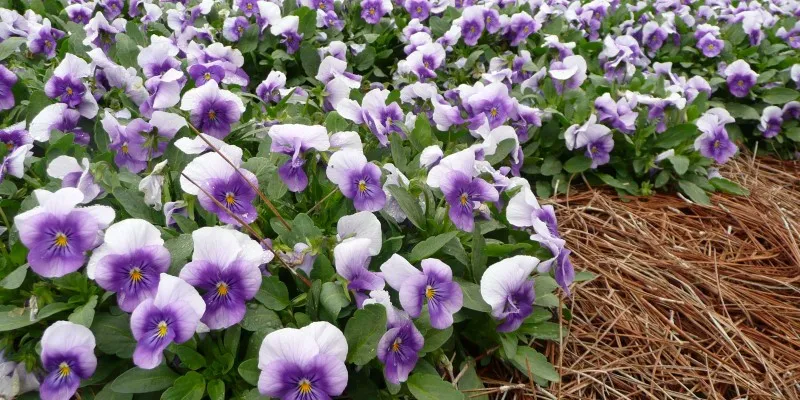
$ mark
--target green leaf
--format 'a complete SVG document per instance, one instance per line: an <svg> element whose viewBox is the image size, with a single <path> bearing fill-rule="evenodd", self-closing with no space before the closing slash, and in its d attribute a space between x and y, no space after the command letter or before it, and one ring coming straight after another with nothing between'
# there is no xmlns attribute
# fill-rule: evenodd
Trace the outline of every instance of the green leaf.
<svg viewBox="0 0 800 400"><path fill-rule="evenodd" d="M442 330L436 329L431 329L426 332L424 336L424 345L421 351L425 353L428 353L438 349L447 342L447 341L452 335L453 328L451 326L447 328Z"/></svg>
<svg viewBox="0 0 800 400"><path fill-rule="evenodd" d="M49 105L52 104L52 100L47 97L45 93L41 90L37 90L32 92L29 98L29 103L28 107L26 111L26 119L29 125L33 118L38 115L40 111Z"/></svg>
<svg viewBox="0 0 800 400"><path fill-rule="evenodd" d="M271 310L279 311L284 309L291 304L287 287L277 276L271 276L263 279L260 289L254 298L258 301Z"/></svg>
<svg viewBox="0 0 800 400"><path fill-rule="evenodd" d="M760 114L753 108L744 104L738 103L725 103L725 109L737 120L760 120Z"/></svg>
<svg viewBox="0 0 800 400"><path fill-rule="evenodd" d="M238 372L241 377L248 383L252 385L257 385L259 379L260 371L258 367L258 358L254 358L245 361L240 364L238 368Z"/></svg>
<svg viewBox="0 0 800 400"><path fill-rule="evenodd" d="M463 294L463 306L469 309L482 312L491 312L491 306L484 301L480 293L480 286L475 283L464 281L458 281Z"/></svg>
<svg viewBox="0 0 800 400"><path fill-rule="evenodd" d="M187 233L191 233L199 228L198 224L194 221L180 214L176 213L172 214L172 218L176 223L182 232Z"/></svg>
<svg viewBox="0 0 800 400"><path fill-rule="evenodd" d="M318 71L321 60L319 54L314 46L310 44L305 44L300 47L299 52L299 59L306 76L311 78L315 77Z"/></svg>
<svg viewBox="0 0 800 400"><path fill-rule="evenodd" d="M334 322L337 318L342 308L350 304L350 303L344 293L344 290L340 284L333 282L327 282L322 285L322 288L320 298L320 303L322 307L330 316L329 321Z"/></svg>
<svg viewBox="0 0 800 400"><path fill-rule="evenodd" d="M657 136L656 135L655 146L659 148L666 149L673 148L694 139L697 135L697 127L693 124L687 123L671 127Z"/></svg>
<svg viewBox="0 0 800 400"><path fill-rule="evenodd" d="M365 365L375 357L377 353L377 346L380 339L386 330L386 324L387 318L385 309L382 305L374 304L370 304L361 309L356 311L348 321L344 331L344 334L349 347L347 361L359 365Z"/></svg>
<svg viewBox="0 0 800 400"><path fill-rule="evenodd" d="M118 187L113 192L113 196L122 206L131 217L142 219L155 224L160 224L162 217L160 214L146 204L145 205L143 194L135 190Z"/></svg>
<svg viewBox="0 0 800 400"><path fill-rule="evenodd" d="M223 341L224 347L232 354L237 354L238 349L241 338L241 329L240 325L235 325L225 330Z"/></svg>
<svg viewBox="0 0 800 400"><path fill-rule="evenodd" d="M547 156L544 160L540 168L541 174L547 176L552 176L560 173L562 169L562 165L558 158L554 156Z"/></svg>
<svg viewBox="0 0 800 400"><path fill-rule="evenodd" d="M8 37L0 43L0 61L4 60L12 54L16 52L22 44L26 43L26 39L22 37Z"/></svg>
<svg viewBox="0 0 800 400"><path fill-rule="evenodd" d="M327 114L324 124L328 132L332 133L345 131L348 130L349 122L339 115L335 110Z"/></svg>
<svg viewBox="0 0 800 400"><path fill-rule="evenodd" d="M437 375L422 373L416 373L408 379L407 384L409 390L417 400L463 400L466 396L454 388L452 384L443 380Z"/></svg>
<svg viewBox="0 0 800 400"><path fill-rule="evenodd" d="M135 367L130 369L119 376L111 384L111 388L114 392L121 393L146 393L164 390L169 387L175 382L179 375L170 369L166 364L163 363L153 369L148 370Z"/></svg>
<svg viewBox="0 0 800 400"><path fill-rule="evenodd" d="M592 160L584 155L576 155L569 159L563 166L564 170L571 174L575 174L583 172L591 168Z"/></svg>
<svg viewBox="0 0 800 400"><path fill-rule="evenodd" d="M29 265L26 263L17 268L3 278L0 282L0 287L10 290L19 288L22 284L26 276Z"/></svg>
<svg viewBox="0 0 800 400"><path fill-rule="evenodd" d="M451 231L427 239L417 244L411 251L409 255L409 261L415 263L433 255L448 243L448 242L456 237L458 233L457 231Z"/></svg>
<svg viewBox="0 0 800 400"><path fill-rule="evenodd" d="M708 181L718 190L725 193L744 196L748 196L750 194L749 190L741 186L737 183L724 178L712 178Z"/></svg>
<svg viewBox="0 0 800 400"><path fill-rule="evenodd" d="M192 254L193 250L193 242L191 234L181 234L180 236L169 239L165 241L164 245L171 255L171 260L170 273L176 276Z"/></svg>
<svg viewBox="0 0 800 400"><path fill-rule="evenodd" d="M566 327L560 327L558 323L547 321L531 324L523 324L517 332L527 334L536 339L550 340L553 341L560 342L561 335L565 335L568 333Z"/></svg>
<svg viewBox="0 0 800 400"><path fill-rule="evenodd" d="M690 164L690 161L688 157L681 155L675 155L668 158L672 164L673 168L678 175L682 175L687 172Z"/></svg>
<svg viewBox="0 0 800 400"><path fill-rule="evenodd" d="M223 381L219 379L214 379L209 381L206 388L210 399L213 400L225 400L225 385Z"/></svg>
<svg viewBox="0 0 800 400"><path fill-rule="evenodd" d="M587 270L586 270L579 272L575 275L574 282L580 282L589 281L594 279L598 276L597 275Z"/></svg>
<svg viewBox="0 0 800 400"><path fill-rule="evenodd" d="M482 391L486 388L478 375L473 364L468 361L464 361L460 366L459 371L465 371L458 382L458 388L460 391L468 393L467 397L471 400L489 400L488 395L484 394L479 395L476 393Z"/></svg>
<svg viewBox="0 0 800 400"><path fill-rule="evenodd" d="M416 227L424 231L426 222L424 213L419 203L418 199L416 199L403 187L396 185L388 185L386 187L392 196L398 203L401 209L412 223Z"/></svg>
<svg viewBox="0 0 800 400"><path fill-rule="evenodd" d="M409 139L412 145L417 151L421 151L434 143L434 138L432 132L430 123L426 115L423 113L417 115L414 128L409 135Z"/></svg>
<svg viewBox="0 0 800 400"><path fill-rule="evenodd" d="M680 180L678 184L682 192L688 196L690 200L696 203L704 205L711 205L710 199L704 190L694 183L690 181L684 180Z"/></svg>
<svg viewBox="0 0 800 400"><path fill-rule="evenodd" d="M82 325L86 327L91 327L95 314L95 308L97 305L98 299L98 295L92 295L85 305L77 307L73 313L68 317L68 320L74 323Z"/></svg>
<svg viewBox="0 0 800 400"><path fill-rule="evenodd" d="M520 346L517 351L516 355L512 361L512 364L520 370L523 374L528 375L528 371L534 375L552 382L557 382L561 379L553 366L544 355L529 347L524 346Z"/></svg>
<svg viewBox="0 0 800 400"><path fill-rule="evenodd" d="M793 128L786 129L785 136L795 142L800 142L800 127L795 127Z"/></svg>
<svg viewBox="0 0 800 400"><path fill-rule="evenodd" d="M175 380L174 385L165 391L161 396L161 400L201 400L205 392L205 379L201 374L191 371Z"/></svg>
<svg viewBox="0 0 800 400"><path fill-rule="evenodd" d="M180 359L182 364L187 368L191 370L197 370L206 366L206 360L204 356L193 349L185 345L179 345L175 347L175 352Z"/></svg>
<svg viewBox="0 0 800 400"><path fill-rule="evenodd" d="M484 236L480 229L473 229L473 236L471 254L471 271L473 282L479 282L487 267L487 260L488 256L485 252L486 245Z"/></svg>
<svg viewBox="0 0 800 400"><path fill-rule="evenodd" d="M111 388L109 384L104 387L94 398L96 400L131 400L133 397L133 395L128 393L123 394L114 392Z"/></svg>
<svg viewBox="0 0 800 400"><path fill-rule="evenodd" d="M139 50L135 41L130 38L126 33L118 33L116 36L116 42L112 51L112 59L117 61L121 65L125 67L138 67L137 56L138 58Z"/></svg>
<svg viewBox="0 0 800 400"><path fill-rule="evenodd" d="M504 161L518 144L516 140L508 138L501 141L497 146L494 153L485 157L485 161L489 162L491 165L495 165Z"/></svg>
<svg viewBox="0 0 800 400"><path fill-rule="evenodd" d="M25 309L13 306L4 306L0 305L0 332L9 331L28 326L46 319L48 317L72 308L72 305L65 303L51 303L41 309L34 319L30 317L30 309Z"/></svg>
<svg viewBox="0 0 800 400"><path fill-rule="evenodd" d="M103 353L114 355L121 358L131 358L133 352L136 346L136 342L131 333L129 320L127 314L123 314L115 316L105 313L101 313L96 315L92 324L91 329L94 334L96 339L97 346Z"/></svg>
<svg viewBox="0 0 800 400"><path fill-rule="evenodd" d="M248 28L237 43L236 48L240 50L244 54L250 53L256 50L258 46L259 42L259 36L260 30L258 26L254 24Z"/></svg>
<svg viewBox="0 0 800 400"><path fill-rule="evenodd" d="M800 97L800 93L796 90L788 88L780 87L776 87L774 88L768 89L762 93L761 97L766 103L773 104L784 104L796 100Z"/></svg>
<svg viewBox="0 0 800 400"><path fill-rule="evenodd" d="M282 328L282 324L280 319L276 313L259 304L252 303L248 304L246 313L241 323L241 327L249 331L260 332L270 332Z"/></svg>

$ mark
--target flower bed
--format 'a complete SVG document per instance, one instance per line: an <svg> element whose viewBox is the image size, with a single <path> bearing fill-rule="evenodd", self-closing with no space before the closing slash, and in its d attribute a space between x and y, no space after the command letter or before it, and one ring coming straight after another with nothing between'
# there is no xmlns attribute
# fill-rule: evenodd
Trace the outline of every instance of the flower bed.
<svg viewBox="0 0 800 400"><path fill-rule="evenodd" d="M29 7L7 0L0 14L0 155L0 215L4 224L0 263L0 344L13 394L37 387L44 399L154 393L164 398L274 397L279 398L380 397L459 398L482 386L474 367L495 359L508 363L540 386L559 380L558 372L536 348L543 340L559 341L566 332L556 321L572 318L559 300L573 282L592 278L590 273L575 274L553 208L537 200L566 191L573 178L609 185L624 193L639 195L677 188L694 202L707 203L711 190L745 195L745 189L721 176L714 166L728 161L741 145L756 145L782 156L794 156L800 136L797 2L725 3L498 2L476 5L466 2L364 0L360 2L306 1L162 2L107 0L91 3L34 0Z"/></svg>

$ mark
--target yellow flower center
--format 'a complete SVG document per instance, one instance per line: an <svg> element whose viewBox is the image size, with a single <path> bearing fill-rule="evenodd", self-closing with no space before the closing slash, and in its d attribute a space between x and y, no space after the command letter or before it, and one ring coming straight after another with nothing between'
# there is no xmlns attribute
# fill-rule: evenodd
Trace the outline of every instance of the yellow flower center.
<svg viewBox="0 0 800 400"><path fill-rule="evenodd" d="M475 33L476 31L475 27L473 26L471 27L470 28L470 33Z"/></svg>
<svg viewBox="0 0 800 400"><path fill-rule="evenodd" d="M391 349L394 353L399 352L402 344L402 339L398 337L399 338L396 338L392 344Z"/></svg>
<svg viewBox="0 0 800 400"><path fill-rule="evenodd" d="M208 118L213 121L216 120L216 112L214 110L210 110L207 115L208 115Z"/></svg>
<svg viewBox="0 0 800 400"><path fill-rule="evenodd" d="M55 239L55 245L58 247L66 247L68 243L68 239L66 235L60 232L56 234Z"/></svg>
<svg viewBox="0 0 800 400"><path fill-rule="evenodd" d="M492 108L490 111L491 116L493 117L497 117L498 113L498 112L497 108Z"/></svg>
<svg viewBox="0 0 800 400"><path fill-rule="evenodd" d="M422 11L421 7L419 6L417 6L416 11L417 13L421 13Z"/></svg>
<svg viewBox="0 0 800 400"><path fill-rule="evenodd" d="M223 282L219 282L216 287L217 294L221 296L225 296L229 293L228 292L229 289L227 284Z"/></svg>
<svg viewBox="0 0 800 400"><path fill-rule="evenodd" d="M310 394L312 390L312 387L311 382L306 379L302 379L298 384L298 389L301 395L302 394Z"/></svg>
<svg viewBox="0 0 800 400"><path fill-rule="evenodd" d="M431 286L427 286L425 291L425 295L428 300L432 299L436 294L436 290L432 287Z"/></svg>
<svg viewBox="0 0 800 400"><path fill-rule="evenodd" d="M528 33L529 31L529 27L527 26L525 26L523 30L524 33Z"/></svg>
<svg viewBox="0 0 800 400"><path fill-rule="evenodd" d="M487 25L489 23L491 23L492 19L490 16L488 17L486 17L486 21Z"/></svg>
<svg viewBox="0 0 800 400"><path fill-rule="evenodd" d="M252 10L253 9L253 5L252 3L248 3L246 6L246 7L248 10Z"/></svg>
<svg viewBox="0 0 800 400"><path fill-rule="evenodd" d="M594 154L595 154L599 151L597 147L596 146L592 146L590 150L591 153Z"/></svg>
<svg viewBox="0 0 800 400"><path fill-rule="evenodd" d="M6 147L9 152L14 149L14 143L10 142L9 142L7 144L6 142Z"/></svg>
<svg viewBox="0 0 800 400"><path fill-rule="evenodd" d="M369 10L369 14L371 15L375 15L376 11L375 8L370 8Z"/></svg>
<svg viewBox="0 0 800 400"><path fill-rule="evenodd" d="M742 87L744 86L744 84L743 80L739 80L737 83L737 86Z"/></svg>
<svg viewBox="0 0 800 400"><path fill-rule="evenodd" d="M161 321L157 326L157 335L160 339L166 336L168 332L168 326L166 322L165 321Z"/></svg>
<svg viewBox="0 0 800 400"><path fill-rule="evenodd" d="M71 369L69 365L65 362L62 362L59 366L59 376L63 378L64 377L69 376L71 373Z"/></svg>
<svg viewBox="0 0 800 400"><path fill-rule="evenodd" d="M719 140L715 140L717 141L714 141L713 146L714 148L718 148L721 147L721 142Z"/></svg>
<svg viewBox="0 0 800 400"><path fill-rule="evenodd" d="M234 204L235 202L235 197L233 193L227 193L225 197L225 200L226 204L230 206Z"/></svg>
<svg viewBox="0 0 800 400"><path fill-rule="evenodd" d="M321 2L318 7L320 8L318 9L325 10L326 8L326 4Z"/></svg>
<svg viewBox="0 0 800 400"><path fill-rule="evenodd" d="M72 95L73 93L73 89L71 87L67 87L66 90L67 95Z"/></svg>
<svg viewBox="0 0 800 400"><path fill-rule="evenodd" d="M468 202L468 195L467 193L463 193L460 197L460 204L463 206L467 204Z"/></svg>
<svg viewBox="0 0 800 400"><path fill-rule="evenodd" d="M53 47L53 45L51 41L47 40L44 43L45 48L49 49Z"/></svg>
<svg viewBox="0 0 800 400"><path fill-rule="evenodd" d="M358 188L359 192L364 192L367 190L367 186L365 181L364 180L360 180L358 184Z"/></svg>
<svg viewBox="0 0 800 400"><path fill-rule="evenodd" d="M710 44L707 46L708 50L714 50L715 48L714 44Z"/></svg>
<svg viewBox="0 0 800 400"><path fill-rule="evenodd" d="M240 26L238 27L237 28L237 29L240 34L243 33L244 29L244 28Z"/></svg>
<svg viewBox="0 0 800 400"><path fill-rule="evenodd" d="M129 147L127 143L125 143L121 146L121 150L123 154L128 154L129 150Z"/></svg>
<svg viewBox="0 0 800 400"><path fill-rule="evenodd" d="M141 281L143 277L142 271L138 268L133 268L129 273L130 280L134 283L137 283Z"/></svg>

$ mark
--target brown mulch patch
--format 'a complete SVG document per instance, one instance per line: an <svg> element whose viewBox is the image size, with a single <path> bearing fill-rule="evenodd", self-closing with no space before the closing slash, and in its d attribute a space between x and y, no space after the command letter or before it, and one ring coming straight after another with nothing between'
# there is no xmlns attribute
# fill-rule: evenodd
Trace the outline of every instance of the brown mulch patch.
<svg viewBox="0 0 800 400"><path fill-rule="evenodd" d="M546 388L533 387L520 375L504 382L486 377L485 382L497 398L588 399L800 399L800 163L742 157L730 163L722 173L750 190L751 196L713 195L713 207L698 206L674 195L621 199L614 191L581 189L555 200L562 233L573 252L573 262L578 270L586 269L598 275L595 280L577 285L573 299L566 300L574 319L563 322L570 330L563 344L549 343L545 353L560 370L563 381Z"/></svg>

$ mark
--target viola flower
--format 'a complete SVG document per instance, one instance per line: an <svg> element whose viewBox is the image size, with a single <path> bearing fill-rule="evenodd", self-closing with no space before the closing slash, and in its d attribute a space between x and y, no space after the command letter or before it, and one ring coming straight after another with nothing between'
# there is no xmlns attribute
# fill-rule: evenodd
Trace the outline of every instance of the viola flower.
<svg viewBox="0 0 800 400"><path fill-rule="evenodd" d="M25 120L0 130L0 145L4 145L9 152L11 152L21 146L33 143L33 138L25 128Z"/></svg>
<svg viewBox="0 0 800 400"><path fill-rule="evenodd" d="M174 214L178 214L188 218L188 212L186 209L188 205L184 200L180 200L178 201L165 203L163 207L163 211L165 218L165 223L167 227L173 227L177 224L173 217Z"/></svg>
<svg viewBox="0 0 800 400"><path fill-rule="evenodd" d="M278 169L278 173L282 180L292 192L302 192L308 184L308 178L303 169L305 162L303 154L311 149L322 151L328 150L330 143L326 127L316 125L312 126L292 124L271 126L268 134L272 140L270 152L284 154L292 157Z"/></svg>
<svg viewBox="0 0 800 400"><path fill-rule="evenodd" d="M64 8L70 20L75 23L81 25L85 25L89 23L92 17L93 13L93 8L88 6L87 4L71 4Z"/></svg>
<svg viewBox="0 0 800 400"><path fill-rule="evenodd" d="M216 138L222 139L230 133L232 124L237 122L245 110L245 106L240 98L232 92L220 89L216 81L209 81L201 87L192 89L186 92L182 99L180 109L191 112L190 121L199 130Z"/></svg>
<svg viewBox="0 0 800 400"><path fill-rule="evenodd" d="M147 221L139 219L127 219L110 226L105 233L103 244L94 251L87 265L87 276L95 281L104 289L111 292L116 292L118 305L124 312L133 312L136 307L146 299L154 297L159 283L160 275L168 270L171 258L158 229Z"/></svg>
<svg viewBox="0 0 800 400"><path fill-rule="evenodd" d="M370 253L369 249L371 241L365 238L354 238L345 241L337 245L334 249L334 262L337 274L338 274L348 281L347 288L353 292L355 296L357 306L360 307L370 291L383 289L386 284L379 274L369 271L368 267L370 262Z"/></svg>
<svg viewBox="0 0 800 400"><path fill-rule="evenodd" d="M101 0L100 5L103 10L103 14L108 20L112 20L116 18L121 15L124 4L122 0Z"/></svg>
<svg viewBox="0 0 800 400"><path fill-rule="evenodd" d="M420 157L420 167L427 169L431 168L437 165L442 160L443 156L443 152L441 148L437 145L432 145L427 147L421 152Z"/></svg>
<svg viewBox="0 0 800 400"><path fill-rule="evenodd" d="M470 6L463 10L460 18L461 36L464 40L464 43L470 46L475 46L480 38L485 28L484 7L480 6Z"/></svg>
<svg viewBox="0 0 800 400"><path fill-rule="evenodd" d="M24 167L26 159L33 155L31 151L33 144L26 144L17 147L4 157L0 163L0 183L4 180L6 175L10 175L21 179L24 175Z"/></svg>
<svg viewBox="0 0 800 400"><path fill-rule="evenodd" d="M233 5L233 11L241 10L244 15L249 18L255 14L258 10L258 0L236 0Z"/></svg>
<svg viewBox="0 0 800 400"><path fill-rule="evenodd" d="M791 48L796 49L800 49L800 21L799 21L788 31L783 27L781 27L777 30L776 35L777 36L785 41Z"/></svg>
<svg viewBox="0 0 800 400"><path fill-rule="evenodd" d="M39 388L39 394L42 400L60 400L72 398L79 386L82 379L88 379L94 374L97 364L97 359L94 353L95 345L95 338L92 332L87 327L67 321L56 321L45 330L41 340L41 361L46 375Z"/></svg>
<svg viewBox="0 0 800 400"><path fill-rule="evenodd" d="M379 254L382 247L382 233L380 221L375 216L372 212L362 211L354 214L341 217L337 223L337 240L341 242L351 239L360 238L371 240L368 248L370 256L375 256Z"/></svg>
<svg viewBox="0 0 800 400"><path fill-rule="evenodd" d="M494 129L504 124L513 112L514 103L509 94L508 88L504 83L496 82L485 86L478 84L469 92L462 93L462 99L465 99L465 107L472 117L484 117L488 121L490 129Z"/></svg>
<svg viewBox="0 0 800 400"><path fill-rule="evenodd" d="M281 18L272 24L270 31L273 35L282 37L281 42L285 44L288 54L294 54L299 48L303 38L302 34L299 33L299 17L294 15L290 15Z"/></svg>
<svg viewBox="0 0 800 400"><path fill-rule="evenodd" d="M441 189L449 206L448 214L451 220L458 228L467 232L471 232L474 227L474 210L476 206L483 202L493 202L498 201L499 197L497 190L484 180L480 178L473 177L462 172L454 170L448 173L445 178L441 183Z"/></svg>
<svg viewBox="0 0 800 400"><path fill-rule="evenodd" d="M725 109L717 108L712 108L700 117L696 122L697 127L702 133L694 142L695 149L700 152L703 156L714 160L720 164L727 162L738 150L737 146L731 141L725 128L725 124L736 122Z"/></svg>
<svg viewBox="0 0 800 400"><path fill-rule="evenodd" d="M566 146L568 150L574 150L582 148L586 146L590 140L590 138L598 138L608 134L610 134L610 129L604 125L598 124L596 115L592 114L587 122L583 125L572 125L565 131L564 136Z"/></svg>
<svg viewBox="0 0 800 400"><path fill-rule="evenodd" d="M795 82L796 87L800 90L800 64L795 64L791 67L790 72L790 79Z"/></svg>
<svg viewBox="0 0 800 400"><path fill-rule="evenodd" d="M370 24L374 25L379 23L381 18L387 14L390 14L393 9L392 2L389 0L361 0L361 18Z"/></svg>
<svg viewBox="0 0 800 400"><path fill-rule="evenodd" d="M181 70L181 62L175 58L178 54L180 50L170 42L153 42L152 44L142 49L137 56L137 63L147 79L157 76L160 76L172 69Z"/></svg>
<svg viewBox="0 0 800 400"><path fill-rule="evenodd" d="M259 243L251 239L245 234L234 230L221 227L204 227L193 232L194 251L191 262L185 265L180 273L180 278L200 289L207 308L201 320L211 329L223 329L239 323L244 317L246 311L245 302L251 300L259 290L262 280L262 275L258 267L274 258L271 252L263 249Z"/></svg>
<svg viewBox="0 0 800 400"><path fill-rule="evenodd" d="M34 117L30 124L29 129L31 137L36 141L43 142L49 141L52 130L56 130L66 133L73 133L75 136L75 143L86 145L89 143L89 135L78 126L78 121L82 114L77 110L68 108L67 104L63 103L58 103L47 106Z"/></svg>
<svg viewBox="0 0 800 400"><path fill-rule="evenodd" d="M234 166L229 165L221 155L215 152L204 154L194 159L184 168L180 181L182 190L186 193L197 196L200 204L204 209L217 215L221 222L237 226L241 225L231 214L236 216L247 224L252 223L257 217L257 212L252 203L257 195L253 187L258 187L257 177L251 172L241 168L242 160L242 150L236 146L224 145L219 149ZM192 184L184 175L194 181ZM221 204L224 208L220 207L217 203ZM208 195L213 196L214 201Z"/></svg>
<svg viewBox="0 0 800 400"><path fill-rule="evenodd" d="M182 344L192 338L206 309L206 305L199 293L188 283L177 277L163 273L159 275L158 287L154 297L145 299L132 312L130 322L133 335L137 342L133 357L133 361L136 366L143 369L153 369L163 362L163 352L170 343Z"/></svg>
<svg viewBox="0 0 800 400"><path fill-rule="evenodd" d="M143 192L145 204L151 206L157 211L161 209L162 205L162 188L164 181L164 168L166 167L168 160L163 160L154 166L152 172L141 180L138 185L139 191Z"/></svg>
<svg viewBox="0 0 800 400"><path fill-rule="evenodd" d="M385 105L390 92L388 90L376 88L367 93L364 97L361 106L353 100L347 98L341 100L335 109L342 117L357 124L364 124L368 126L373 134L377 137L382 146L388 145L388 136L390 132L401 134L402 132L401 124L404 118L401 107L395 102Z"/></svg>
<svg viewBox="0 0 800 400"><path fill-rule="evenodd" d="M751 69L748 63L743 60L737 60L726 67L724 72L730 93L736 97L742 98L748 95L751 87L755 85L758 74Z"/></svg>
<svg viewBox="0 0 800 400"><path fill-rule="evenodd" d="M79 189L84 196L80 204L88 204L105 191L96 183L93 176L90 171L90 164L88 158L83 158L80 164L75 158L61 155L52 160L48 166L47 173L50 177L62 180L62 188L70 187Z"/></svg>
<svg viewBox="0 0 800 400"><path fill-rule="evenodd" d="M431 9L431 5L430 1L426 0L406 0L402 2L404 7L410 15L412 19L416 19L420 21L424 21L429 17Z"/></svg>
<svg viewBox="0 0 800 400"><path fill-rule="evenodd" d="M396 309L392 304L388 293L382 290L370 291L370 298L365 300L363 304L380 304L385 307L387 315L387 330L381 338L378 344L377 354L378 358L384 365L384 374L387 380L395 385L406 381L410 373L414 368L419 359L419 354L424 344L424 338L405 312Z"/></svg>
<svg viewBox="0 0 800 400"><path fill-rule="evenodd" d="M608 163L610 159L610 153L614 146L613 135L609 132L603 133L602 130L596 129L592 129L587 131L584 139L587 141L585 147L585 156L592 160L591 168L596 169L597 167Z"/></svg>
<svg viewBox="0 0 800 400"><path fill-rule="evenodd" d="M582 56L576 55L566 57L561 61L555 61L550 64L549 75L554 79L553 84L560 95L565 90L569 90L579 88L587 78L587 65L585 60Z"/></svg>
<svg viewBox="0 0 800 400"><path fill-rule="evenodd" d="M480 285L481 296L492 308L491 315L497 320L502 322L496 329L501 332L514 332L532 312L535 297L533 280L528 277L536 269L539 263L538 259L530 256L518 255L503 260L488 267L481 278Z"/></svg>
<svg viewBox="0 0 800 400"><path fill-rule="evenodd" d="M240 50L227 46L219 42L215 42L207 46L203 47L192 41L184 48L189 65L199 64L210 64L222 66L225 70L225 75L221 83L240 86L246 86L249 82L249 78L246 72L241 68L244 64L244 58Z"/></svg>
<svg viewBox="0 0 800 400"><path fill-rule="evenodd" d="M669 34L665 29L660 26L656 21L649 21L642 27L642 42L651 52L652 55L662 47Z"/></svg>
<svg viewBox="0 0 800 400"><path fill-rule="evenodd" d="M491 34L495 34L503 28L503 22L499 13L496 9L492 8L483 8L483 18L486 31Z"/></svg>
<svg viewBox="0 0 800 400"><path fill-rule="evenodd" d="M17 76L3 65L0 65L0 111L12 109L15 105L15 99L12 90L12 88L16 83L18 79Z"/></svg>
<svg viewBox="0 0 800 400"><path fill-rule="evenodd" d="M437 329L445 329L451 326L453 322L453 315L460 310L463 304L463 296L460 286L453 281L451 267L436 259L424 259L421 263L422 271L417 270L402 256L395 254L380 267L383 277L390 286L399 292L401 304L410 317L416 318L420 316L423 304L427 302L430 318L431 326Z"/></svg>
<svg viewBox="0 0 800 400"><path fill-rule="evenodd" d="M277 103L282 99L279 90L285 88L286 80L286 75L279 71L271 71L263 82L260 83L256 89L256 95L263 101L268 104L273 103Z"/></svg>
<svg viewBox="0 0 800 400"><path fill-rule="evenodd" d="M84 195L80 190L73 188L62 188L54 193L41 189L34 190L39 206L16 216L14 225L19 231L20 241L30 250L27 257L28 262L32 270L43 277L60 277L77 270L86 262L86 253L99 245L102 240L102 231L114 220L115 212L111 207L101 206L75 207L84 199Z"/></svg>
<svg viewBox="0 0 800 400"><path fill-rule="evenodd" d="M758 128L762 133L765 138L772 138L776 136L780 133L783 120L783 110L776 106L767 106L763 111Z"/></svg>
<svg viewBox="0 0 800 400"><path fill-rule="evenodd" d="M111 24L102 13L96 13L92 19L83 27L87 35L83 41L84 45L102 49L107 54L112 45L116 42L115 35L125 31L126 20L121 18L115 19Z"/></svg>
<svg viewBox="0 0 800 400"><path fill-rule="evenodd" d="M138 125L145 124L141 119L128 130L126 126L120 124L116 118L107 109L105 115L101 122L104 130L108 133L110 140L109 148L116 153L114 158L115 164L121 168L125 168L134 173L138 173L144 170L147 166L148 154L145 148L145 138L139 134L136 129Z"/></svg>
<svg viewBox="0 0 800 400"><path fill-rule="evenodd" d="M422 82L437 76L435 70L442 66L446 56L445 50L440 43L430 43L419 47L414 52L410 54L406 60L400 62L399 69L402 73L410 72L417 76Z"/></svg>
<svg viewBox="0 0 800 400"><path fill-rule="evenodd" d="M724 48L724 42L713 34L712 33L708 33L699 39L697 43L697 47L702 51L703 55L710 58L718 56Z"/></svg>
<svg viewBox="0 0 800 400"><path fill-rule="evenodd" d="M130 121L126 127L125 136L130 140L129 145L129 152L134 154L141 153L141 156L146 160L157 158L163 155L166 150L167 145L177 133L181 129L187 125L185 119L179 115L160 111L154 111L148 123L143 120L138 118Z"/></svg>
<svg viewBox="0 0 800 400"><path fill-rule="evenodd" d="M369 162L360 150L344 149L338 151L331 156L326 172L328 179L338 186L344 196L352 200L357 211L378 211L382 209L386 201L386 197L381 186L381 169L376 165Z"/></svg>
<svg viewBox="0 0 800 400"><path fill-rule="evenodd" d="M60 30L52 28L50 20L45 18L41 25L34 25L31 30L27 38L27 48L34 54L40 54L44 55L46 59L52 59L56 54L56 48L59 40L65 36L64 32Z"/></svg>
<svg viewBox="0 0 800 400"><path fill-rule="evenodd" d="M345 337L339 329L327 322L314 322L300 329L286 328L271 332L264 339L260 347L258 367L261 371L258 384L258 390L263 395L284 400L293 399L329 399L342 394L348 382L348 373L345 363L348 347Z"/></svg>
<svg viewBox="0 0 800 400"><path fill-rule="evenodd" d="M226 71L221 65L215 64L192 64L188 69L189 76L193 79L197 88L212 80L219 84L225 76Z"/></svg>
<svg viewBox="0 0 800 400"><path fill-rule="evenodd" d="M782 111L782 116L784 121L787 122L793 120L800 120L800 101L790 101L783 106ZM0 138L2 138L2 131L0 131Z"/></svg>
<svg viewBox="0 0 800 400"><path fill-rule="evenodd" d="M520 12L511 16L507 34L506 35L511 41L510 46L518 46L523 42L532 34L536 32L541 28L542 24L533 18L526 12Z"/></svg>
<svg viewBox="0 0 800 400"><path fill-rule="evenodd" d="M82 79L89 77L92 73L88 63L72 54L67 53L62 61L54 71L52 76L46 83L44 89L46 95L51 98L66 104L71 108L77 109L81 115L87 118L92 118L97 114L98 108L97 102L92 95L87 89Z"/></svg>
<svg viewBox="0 0 800 400"><path fill-rule="evenodd" d="M244 34L249 27L249 22L246 17L240 16L230 17L226 18L223 24L222 34L225 39L231 42L238 42Z"/></svg>

